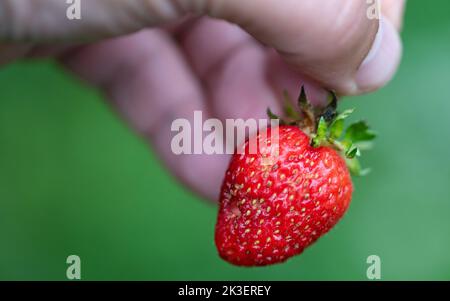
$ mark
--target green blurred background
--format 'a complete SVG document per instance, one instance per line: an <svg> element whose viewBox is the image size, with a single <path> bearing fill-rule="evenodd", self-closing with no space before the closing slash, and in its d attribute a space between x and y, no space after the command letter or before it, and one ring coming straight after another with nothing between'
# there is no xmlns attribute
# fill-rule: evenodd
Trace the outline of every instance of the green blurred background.
<svg viewBox="0 0 450 301"><path fill-rule="evenodd" d="M0 279L65 279L67 255L78 254L82 261L82 278L86 280L112 279L179 280L317 280L366 280L366 257L373 254L381 256L383 280L450 280L450 17L450 2L446 0L429 1L409 1L403 35L405 47L404 59L399 72L391 84L377 93L344 101L344 107L357 107L357 116L365 116L379 133L376 149L365 154L364 163L374 169L368 177L355 180L356 191L348 214L334 230L300 256L280 265L262 268L240 268L231 266L218 258L213 242L216 208L187 192L170 176L144 144L125 127L104 104L99 93L81 84L51 62L17 63L0 70Z"/></svg>

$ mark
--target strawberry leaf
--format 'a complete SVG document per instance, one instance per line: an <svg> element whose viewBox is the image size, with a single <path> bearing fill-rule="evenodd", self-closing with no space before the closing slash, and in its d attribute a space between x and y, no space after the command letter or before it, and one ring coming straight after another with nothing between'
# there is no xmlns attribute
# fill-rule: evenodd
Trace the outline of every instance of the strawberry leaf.
<svg viewBox="0 0 450 301"><path fill-rule="evenodd" d="M286 90L283 92L284 102L284 110L288 118L292 119L293 120L297 120L301 119L301 117L299 113L295 110L288 93Z"/></svg>
<svg viewBox="0 0 450 301"><path fill-rule="evenodd" d="M271 119L280 119L280 117L272 112L270 108L267 108L267 114L269 118L269 119L273 120Z"/></svg>
<svg viewBox="0 0 450 301"><path fill-rule="evenodd" d="M308 107L309 103L307 99L307 98L304 86L303 87L302 85L300 94L298 98L298 106L303 109Z"/></svg>
<svg viewBox="0 0 450 301"><path fill-rule="evenodd" d="M336 118L336 120L344 120L350 116L354 111L354 109L348 109L346 110L341 113L340 112Z"/></svg>
<svg viewBox="0 0 450 301"><path fill-rule="evenodd" d="M360 150L368 150L372 149L374 144L373 141L360 141L362 142L358 142L353 145L357 146Z"/></svg>
<svg viewBox="0 0 450 301"><path fill-rule="evenodd" d="M336 119L331 123L330 130L330 138L333 139L338 139L342 134L344 130L344 120L350 116L354 111L354 109L349 109L337 115Z"/></svg>
<svg viewBox="0 0 450 301"><path fill-rule="evenodd" d="M359 160L355 158L351 159L346 158L346 164L351 174L355 175L356 176L362 176L361 167Z"/></svg>
<svg viewBox="0 0 450 301"><path fill-rule="evenodd" d="M346 152L346 154L345 154L347 158L352 159L356 157L357 155L359 158L360 154L361 156L359 148L354 146L351 146Z"/></svg>
<svg viewBox="0 0 450 301"><path fill-rule="evenodd" d="M364 168L366 169L360 170L359 174L356 175L360 176L364 176L368 175L371 171L371 168Z"/></svg>
<svg viewBox="0 0 450 301"><path fill-rule="evenodd" d="M340 120L335 120L330 127L330 138L333 139L338 139L342 134L344 130L344 120L342 119L338 119Z"/></svg>
<svg viewBox="0 0 450 301"><path fill-rule="evenodd" d="M321 145L323 141L327 138L328 128L327 122L326 122L324 117L321 117L317 128L317 132L312 142L313 142L313 146L317 146Z"/></svg>
<svg viewBox="0 0 450 301"><path fill-rule="evenodd" d="M281 125L285 125L287 123L284 120L277 115L272 112L270 108L267 108L267 116L268 116L270 120L279 120L279 124Z"/></svg>
<svg viewBox="0 0 450 301"><path fill-rule="evenodd" d="M365 141L369 141L373 140L376 136L374 132L369 129L369 127L365 121L360 121L355 123L354 123L348 127L344 136L344 140L353 142L354 143Z"/></svg>

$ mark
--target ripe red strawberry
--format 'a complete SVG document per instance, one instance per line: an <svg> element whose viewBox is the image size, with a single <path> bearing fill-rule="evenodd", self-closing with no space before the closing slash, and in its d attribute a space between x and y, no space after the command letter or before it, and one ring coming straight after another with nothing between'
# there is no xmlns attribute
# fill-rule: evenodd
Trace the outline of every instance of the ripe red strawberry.
<svg viewBox="0 0 450 301"><path fill-rule="evenodd" d="M336 116L331 108L335 107L335 97L330 107L323 110L318 118L311 118L311 107L307 104L303 88L299 103L302 110L294 115L290 109L290 117L303 120L292 125L283 124L278 129L279 133L278 146L268 138L272 129L268 129L268 135L259 134L249 139L244 145L245 154L235 154L226 173L220 196L220 207L216 227L215 242L221 257L232 264L246 266L260 266L282 262L291 257L300 253L332 228L345 213L350 203L353 189L350 174L346 162L353 171L358 172L359 165L354 156L359 154L359 150L354 143L373 139L374 136L362 121L348 128L342 141L336 141L343 133L343 119L349 115L348 111ZM267 165L267 153L259 151L255 154L249 154L249 145L256 142L266 142L268 147L278 147L279 154ZM311 126L316 130L315 134L306 135ZM299 126L307 128L304 132ZM341 153L348 154L346 159Z"/></svg>

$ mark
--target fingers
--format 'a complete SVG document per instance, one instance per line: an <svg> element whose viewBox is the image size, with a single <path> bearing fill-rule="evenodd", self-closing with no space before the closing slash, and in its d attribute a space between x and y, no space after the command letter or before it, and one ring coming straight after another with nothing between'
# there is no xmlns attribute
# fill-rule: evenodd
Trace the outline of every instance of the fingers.
<svg viewBox="0 0 450 301"><path fill-rule="evenodd" d="M297 72L328 89L333 89L342 94L357 94L375 90L386 84L393 76L398 66L402 50L400 39L395 26L400 26L404 1L380 0L382 10L387 16L380 27L378 18L369 15L373 8L378 9L375 1L342 1L324 0L319 6L315 0L290 1L260 0L249 0L244 2L236 0L212 0L210 1L178 1L178 6L183 11L205 14L230 21L239 25L259 40L276 49Z"/></svg>
<svg viewBox="0 0 450 301"><path fill-rule="evenodd" d="M66 65L77 74L89 82L101 88L105 93L113 106L119 113L144 139L152 144L158 155L174 174L193 190L210 199L215 200L218 195L222 178L228 164L229 157L222 155L175 155L171 149L171 139L177 133L172 133L171 126L173 121L180 118L187 119L190 124L194 125L193 114L194 110L202 111L204 120L211 117L200 84L193 75L188 65L170 37L161 30L146 30L128 37L111 40L82 48L66 56L63 60Z"/></svg>
<svg viewBox="0 0 450 301"><path fill-rule="evenodd" d="M235 0L211 1L207 11L213 16L227 19L240 25L259 40L275 48L291 66L307 77L311 78L327 88L333 89L342 94L356 94L376 89L385 84L392 76L399 62L401 50L398 34L389 26L385 26L386 35L380 37L378 44L374 43L378 30L378 20L368 16L370 7L366 1L345 1L324 0L318 5L316 0L291 1L257 0L239 1ZM389 48L390 52L389 60L385 60L387 51L382 51L380 55L376 56L378 50ZM362 71L363 75L357 74L362 63L371 64ZM365 60L369 53L377 60ZM377 73L372 76L367 74L373 71ZM377 46L383 44L383 48Z"/></svg>
<svg viewBox="0 0 450 301"><path fill-rule="evenodd" d="M146 26L158 25L179 19L188 14L207 15L225 20L239 25L260 41L278 50L287 62L298 71L329 89L333 89L342 94L355 94L377 89L391 78L399 62L401 51L401 46L398 34L394 29L399 22L402 6L392 0L381 1L387 7L383 11L387 17L382 35L376 40L379 25L379 21L367 15L374 2L347 0L322 0L318 6L317 0L181 0L136 0L132 1L112 0L98 0L82 1L83 20L71 21L66 18L67 5L64 1L52 0L2 0L0 9L4 15L0 20L0 39L41 40L95 38L122 34L134 31ZM358 74L362 63L369 64L371 64ZM377 72L372 78L367 70ZM376 55L381 48L381 55ZM390 57L385 59L388 52ZM379 59L369 60L374 57Z"/></svg>
<svg viewBox="0 0 450 301"><path fill-rule="evenodd" d="M308 0L298 1L286 1L264 0L252 0L246 1L229 0L225 1L212 1L208 11L212 16L224 18L240 25L259 40L279 51L288 63L301 73L318 81L326 87L345 93L355 93L358 89L353 79L360 64L369 50L377 30L378 22L369 20L366 15L367 7L364 1L338 1L326 0L317 5L317 1Z"/></svg>

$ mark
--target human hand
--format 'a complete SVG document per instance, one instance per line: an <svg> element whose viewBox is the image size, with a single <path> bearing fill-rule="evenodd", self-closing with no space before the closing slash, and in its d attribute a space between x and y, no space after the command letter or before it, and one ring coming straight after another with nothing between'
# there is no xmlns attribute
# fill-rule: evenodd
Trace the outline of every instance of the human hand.
<svg viewBox="0 0 450 301"><path fill-rule="evenodd" d="M173 173L190 187L208 198L216 199L229 158L223 155L175 155L170 151L171 123L176 118L193 119L193 110L202 110L204 118L264 118L267 106L278 110L281 91L286 88L294 96L301 84L305 84L310 99L316 103L322 103L326 93L323 88L332 89L343 95L359 94L375 90L387 83L394 74L401 56L401 45L397 30L401 25L404 0L382 0L382 22L367 18L368 5L366 1L348 0L153 0L82 0L82 20L67 20L66 15L67 1L49 0L1 0L0 9L0 64L22 57L54 56L77 75L101 89L111 103L130 125L156 148L157 152ZM382 26L378 35L379 22Z"/></svg>

